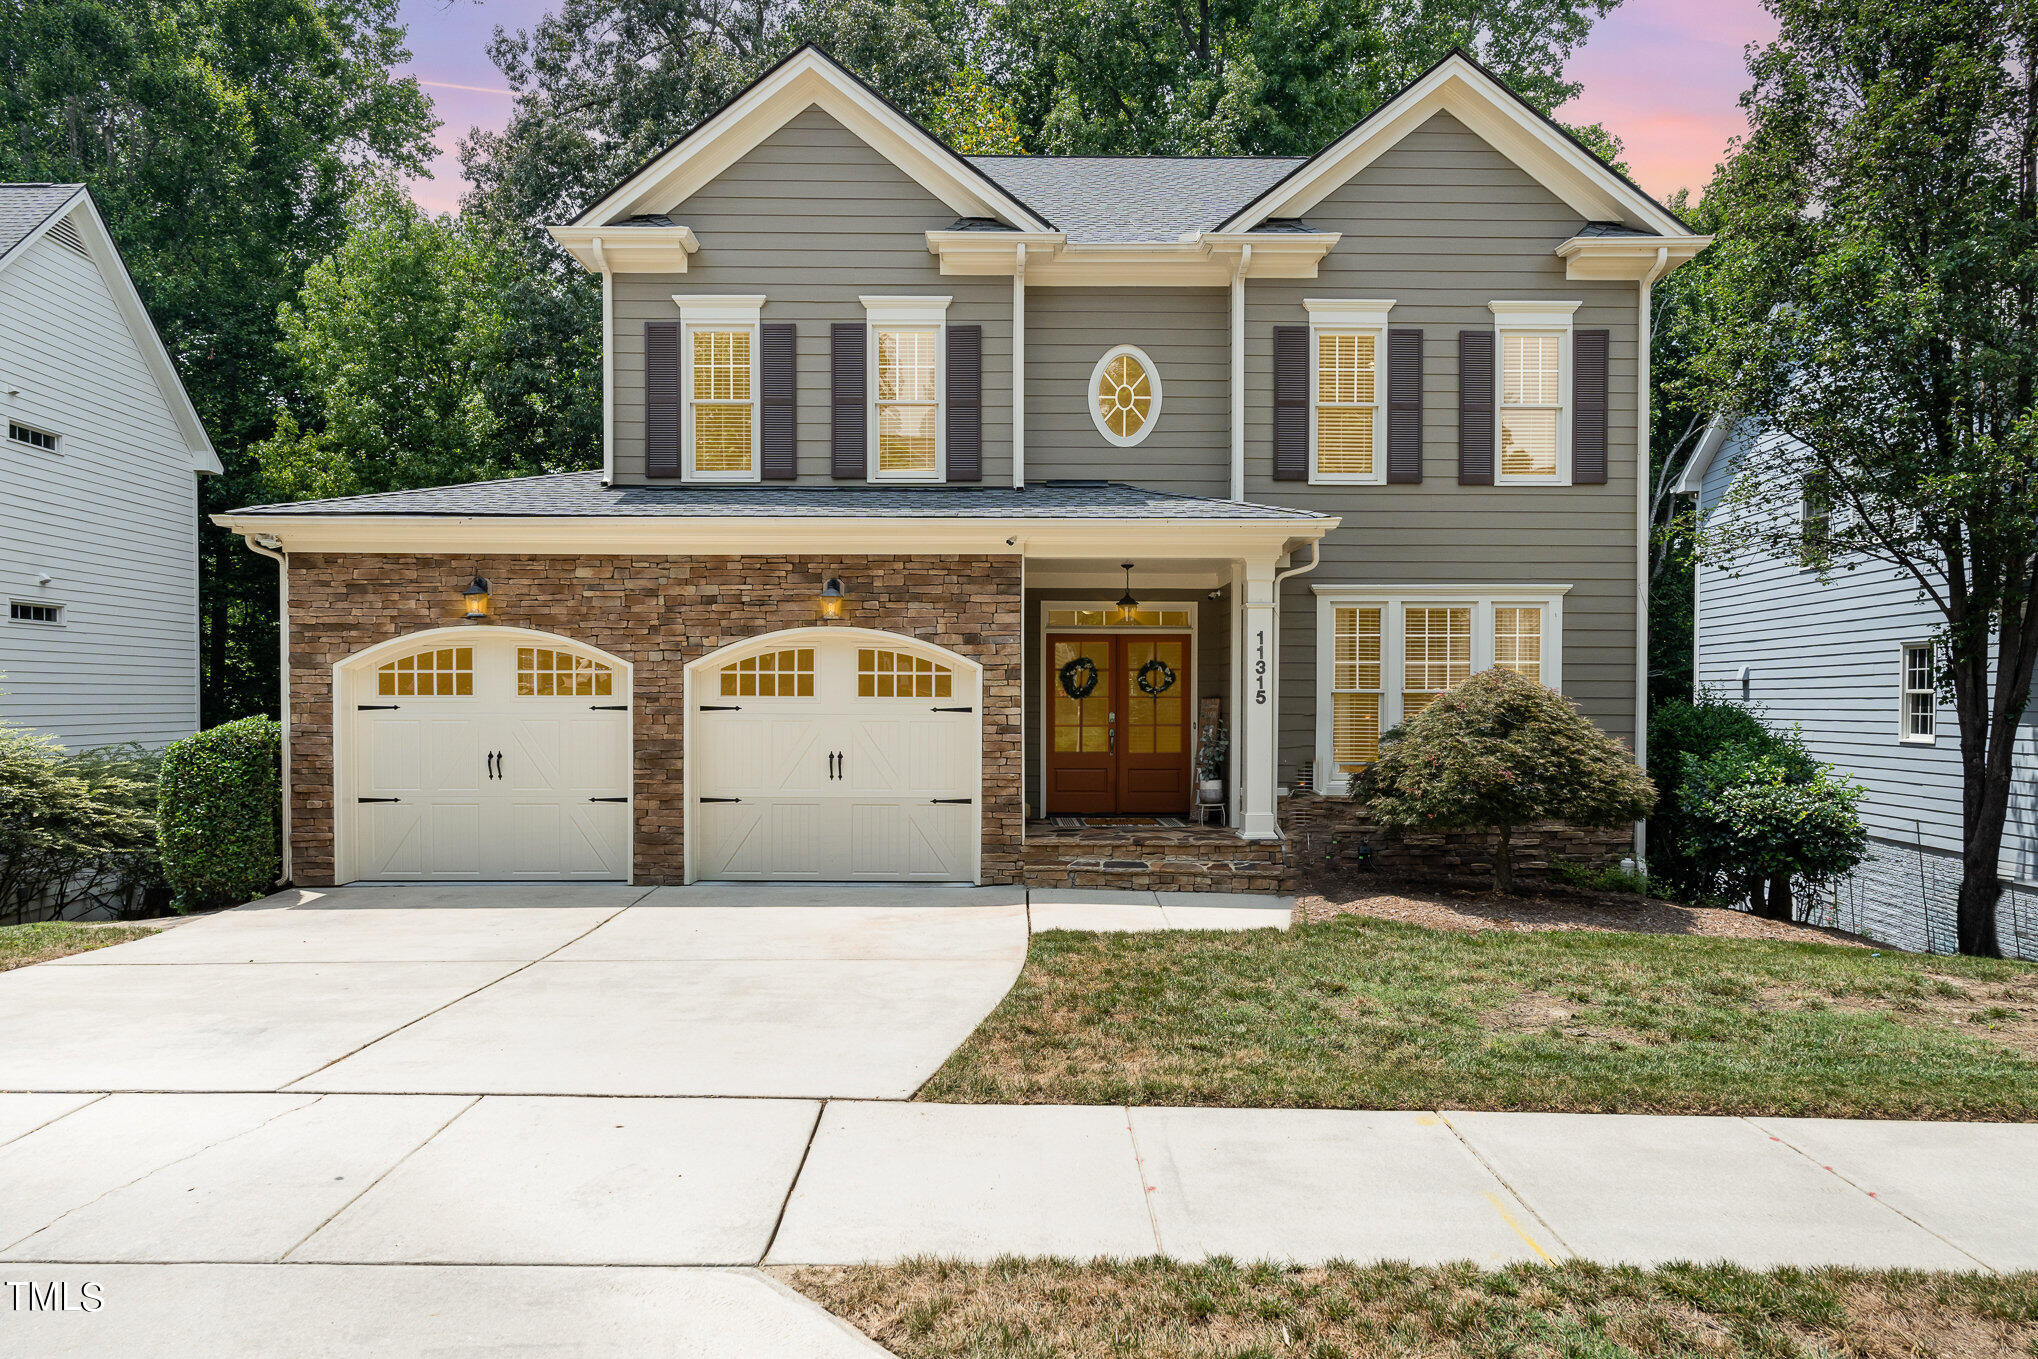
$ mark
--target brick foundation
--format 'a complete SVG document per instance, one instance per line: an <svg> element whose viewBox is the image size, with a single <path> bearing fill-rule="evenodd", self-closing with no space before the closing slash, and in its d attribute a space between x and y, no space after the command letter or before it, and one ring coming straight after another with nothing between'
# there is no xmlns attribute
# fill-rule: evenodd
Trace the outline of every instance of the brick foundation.
<svg viewBox="0 0 2038 1359"><path fill-rule="evenodd" d="M1245 841L1227 831L1196 828L1184 830L1113 829L1108 834L1074 837L1030 831L1024 851L1024 883L1039 888L1068 887L1158 891L1271 892L1280 890L1284 879L1282 841Z"/></svg>
<svg viewBox="0 0 2038 1359"><path fill-rule="evenodd" d="M852 594L841 624L897 633L950 648L983 665L982 873L986 884L1019 880L1023 829L1020 570L1017 556L736 557L306 554L289 559L293 874L301 885L329 885L333 876L333 665L365 648L406 634L462 621L461 587L475 574L491 580L496 623L558 634L617 655L634 665L636 881L650 885L683 879L683 667L717 647L782 629L814 625L814 600L827 576L842 575Z"/></svg>
<svg viewBox="0 0 2038 1359"><path fill-rule="evenodd" d="M1285 835L1289 870L1299 880L1322 874L1341 874L1361 867L1369 857L1374 870L1419 877L1491 874L1494 838L1490 832L1454 832L1415 834L1381 828L1365 819L1363 807L1346 799L1326 797L1312 792L1296 792L1281 801L1279 820ZM1517 828L1512 837L1515 873L1528 877L1546 876L1553 861L1596 866L1617 864L1633 852L1633 835L1628 829L1590 830L1555 822Z"/></svg>

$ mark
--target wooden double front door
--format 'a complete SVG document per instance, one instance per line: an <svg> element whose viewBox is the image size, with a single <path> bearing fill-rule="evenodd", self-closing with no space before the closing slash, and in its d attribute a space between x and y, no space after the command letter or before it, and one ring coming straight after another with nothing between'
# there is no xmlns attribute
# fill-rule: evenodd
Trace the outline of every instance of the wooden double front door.
<svg viewBox="0 0 2038 1359"><path fill-rule="evenodd" d="M1194 707L1188 634L1050 634L1045 647L1047 714L1045 811L1047 815L1186 814L1191 807L1192 715Z"/></svg>

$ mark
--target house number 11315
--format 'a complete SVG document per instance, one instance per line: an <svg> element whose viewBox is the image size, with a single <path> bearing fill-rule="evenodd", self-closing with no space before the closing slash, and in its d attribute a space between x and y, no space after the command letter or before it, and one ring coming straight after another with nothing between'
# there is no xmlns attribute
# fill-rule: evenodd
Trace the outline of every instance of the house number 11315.
<svg viewBox="0 0 2038 1359"><path fill-rule="evenodd" d="M1263 705L1269 702L1266 681L1268 666L1266 658L1265 633L1263 629L1256 631L1256 658L1254 666L1255 682L1254 703Z"/></svg>

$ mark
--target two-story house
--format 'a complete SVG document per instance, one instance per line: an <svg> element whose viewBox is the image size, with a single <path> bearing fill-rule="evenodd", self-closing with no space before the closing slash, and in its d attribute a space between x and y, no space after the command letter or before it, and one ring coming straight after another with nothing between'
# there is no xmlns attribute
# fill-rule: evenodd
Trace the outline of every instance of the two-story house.
<svg viewBox="0 0 2038 1359"><path fill-rule="evenodd" d="M606 408L603 471L243 509L219 521L287 561L292 872L302 883L397 877L1065 881L1064 827L1165 824L1190 812L1205 713L1226 725L1226 827L1185 882L1256 882L1278 858L1283 787L1334 788L1375 754L1379 733L1481 667L1508 665L1564 692L1619 739L1640 730L1645 525L1639 480L1649 286L1706 242L1461 54L1439 64L1316 156L1295 159L971 157L955 154L819 51L791 56L553 235L601 280Z"/></svg>
<svg viewBox="0 0 2038 1359"><path fill-rule="evenodd" d="M155 748L194 731L199 723L198 477L222 471L201 421L84 184L0 183L0 544L0 720L46 733L73 750L133 742Z"/></svg>

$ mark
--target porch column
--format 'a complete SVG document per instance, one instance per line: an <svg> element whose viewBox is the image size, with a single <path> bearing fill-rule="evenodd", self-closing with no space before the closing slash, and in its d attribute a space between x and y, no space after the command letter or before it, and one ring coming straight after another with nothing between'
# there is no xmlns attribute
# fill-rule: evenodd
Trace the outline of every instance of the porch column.
<svg viewBox="0 0 2038 1359"><path fill-rule="evenodd" d="M1238 830L1245 840L1278 839L1275 796L1277 766L1276 689L1279 680L1274 560L1237 562L1233 571L1241 620L1240 674L1242 678L1239 711L1233 725L1241 752Z"/></svg>

